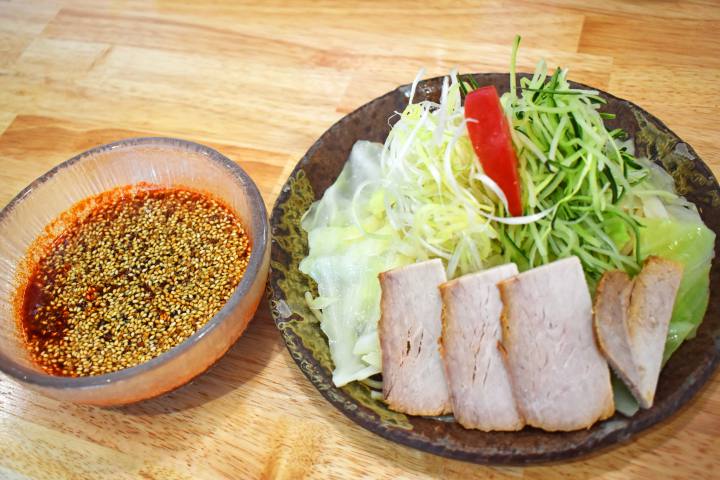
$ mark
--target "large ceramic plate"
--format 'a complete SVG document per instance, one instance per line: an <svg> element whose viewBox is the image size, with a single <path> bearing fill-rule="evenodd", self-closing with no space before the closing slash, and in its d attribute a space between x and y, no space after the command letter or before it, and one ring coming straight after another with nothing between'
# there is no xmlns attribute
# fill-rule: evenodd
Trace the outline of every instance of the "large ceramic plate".
<svg viewBox="0 0 720 480"><path fill-rule="evenodd" d="M653 408L641 411L630 419L618 414L586 430L564 433L550 433L531 428L511 433L466 430L451 420L408 416L389 411L382 402L371 399L368 388L356 382L342 388L336 388L331 381L332 364L326 339L303 299L305 291L315 291L314 282L298 271L298 263L307 254L307 238L300 226L301 217L313 201L319 198L338 176L354 143L361 139L383 142L388 134L388 117L396 110L401 111L407 103L408 86L403 86L372 101L342 119L321 136L297 165L282 190L273 211L271 222L273 236L269 290L272 314L292 356L306 376L333 405L358 424L390 440L440 455L479 463L520 464L572 458L628 439L637 433L665 419L697 393L713 371L720 357L720 272L717 259L713 262L710 285L714 287L705 319L695 338L687 342L676 352L662 371ZM706 224L716 233L720 232L720 195L716 179L690 146L682 141L659 120L636 105L602 92L608 103L605 111L618 114L612 125L624 128L635 140L638 155L650 157L673 175L680 193L697 205ZM494 84L500 92L508 91L508 74L480 74L475 76L480 85ZM424 81L418 90L419 97L438 100L441 78Z"/></svg>

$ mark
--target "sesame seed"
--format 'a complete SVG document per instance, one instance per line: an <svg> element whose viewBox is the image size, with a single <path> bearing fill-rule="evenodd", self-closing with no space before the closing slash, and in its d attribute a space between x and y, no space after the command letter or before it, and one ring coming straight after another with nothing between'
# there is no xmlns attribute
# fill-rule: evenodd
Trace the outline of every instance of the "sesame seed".
<svg viewBox="0 0 720 480"><path fill-rule="evenodd" d="M103 194L103 200L87 216L64 231L44 257L38 262L25 290L23 328L30 353L41 367L53 375L80 376L104 374L137 365L171 349L193 334L220 310L235 289L246 270L251 250L248 238L239 219L228 207L204 194L177 187L169 188L148 185L116 196Z"/></svg>

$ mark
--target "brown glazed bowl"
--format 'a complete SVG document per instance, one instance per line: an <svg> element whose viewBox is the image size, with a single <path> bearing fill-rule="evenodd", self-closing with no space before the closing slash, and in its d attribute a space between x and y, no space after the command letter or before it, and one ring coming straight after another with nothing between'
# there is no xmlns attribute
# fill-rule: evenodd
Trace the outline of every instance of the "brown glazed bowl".
<svg viewBox="0 0 720 480"><path fill-rule="evenodd" d="M608 446L626 441L639 432L667 418L698 392L714 370L720 357L720 266L716 256L711 269L711 296L706 316L695 338L684 343L662 370L654 406L628 419L619 413L587 430L564 433L551 433L528 427L519 432L483 432L464 429L449 417L437 418L408 416L388 410L382 402L371 398L369 389L357 381L338 389L331 381L332 364L326 339L303 299L304 292L314 290L313 281L298 271L298 263L307 253L307 236L300 226L301 217L314 200L319 199L340 173L354 143L358 140L384 141L389 131L388 118L394 111L402 111L408 101L409 85L404 85L374 100L341 119L320 137L294 169L281 192L272 213L271 224L273 234L269 288L272 314L292 356L300 368L323 395L337 408L359 425L388 439L408 446L447 457L485 464L525 464L574 458ZM672 174L680 193L696 204L704 221L716 234L720 233L720 194L716 179L690 146L682 141L659 120L634 104L602 92L608 103L603 110L618 115L611 123L612 128L621 127L635 140L637 154L652 159ZM509 89L508 74L475 74L479 85L495 85L501 93ZM421 99L438 99L443 79L435 78L420 83L417 96Z"/></svg>
<svg viewBox="0 0 720 480"><path fill-rule="evenodd" d="M0 212L0 360L0 370L15 381L55 399L104 406L126 404L157 396L180 386L203 372L218 360L240 336L253 316L262 297L266 283L269 259L269 228L265 206L257 187L241 167L216 151L196 143L170 138L131 138L91 149L57 166L29 185ZM239 216L250 239L252 250L245 274L222 309L194 334L177 346L140 365L107 374L74 378L49 375L32 362L27 352L14 315L12 299L22 270L20 266L28 251L28 247L54 219L81 200L119 186L136 184L140 182L171 186L178 185L209 193L222 200Z"/></svg>

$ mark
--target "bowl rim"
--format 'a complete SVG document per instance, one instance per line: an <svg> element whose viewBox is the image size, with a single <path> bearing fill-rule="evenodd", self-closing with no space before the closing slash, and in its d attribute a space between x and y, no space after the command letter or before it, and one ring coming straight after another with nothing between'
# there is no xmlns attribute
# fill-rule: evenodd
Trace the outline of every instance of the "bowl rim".
<svg viewBox="0 0 720 480"><path fill-rule="evenodd" d="M706 355L707 362L694 371L689 385L672 393L667 402L661 406L653 406L657 415L618 429L612 429L599 439L592 439L585 443L540 453L515 453L482 451L470 452L454 446L439 447L426 439L410 435L398 435L398 430L361 414L359 409L346 408L343 398L350 398L357 406L357 401L330 380L329 386L321 383L316 374L323 374L323 368L298 334L281 326L298 317L297 312L287 316L271 307L271 315L293 360L309 381L329 403L357 425L391 442L443 457L478 464L520 466L551 464L558 462L579 460L625 443L650 428L661 423L674 414L697 395L720 364L720 342L714 351ZM289 173L271 210L271 229L275 223L290 192L287 186L308 163L327 136L341 129L375 102L398 95L408 99L412 84L402 84L368 101L341 117L321 134ZM571 80L573 87L598 90L603 97L638 111L661 132L674 138L685 145L690 155L706 166L710 179L717 185L718 181L708 164L704 162L691 145L683 140L661 120L638 104L612 94L604 90ZM278 275L271 261L268 284L270 302L275 301L283 296L274 280ZM417 85L418 90L440 83L447 74L423 79ZM495 76L509 76L508 72L467 72L478 80ZM533 73L517 72L517 78L530 77ZM293 352L292 347L297 347L298 352ZM598 421L593 428L603 423Z"/></svg>
<svg viewBox="0 0 720 480"><path fill-rule="evenodd" d="M0 351L0 371L21 382L39 387L55 389L92 389L133 378L140 374L157 369L169 363L199 343L206 335L219 327L252 288L258 275L262 269L263 259L269 247L269 226L266 206L256 184L240 165L212 148L195 142L169 137L151 137L131 137L91 148L57 165L33 181L16 195L0 212L0 224L26 198L30 196L37 187L46 183L60 172L96 155L112 150L150 146L187 150L199 153L222 168L229 174L247 197L254 213L248 218L241 218L244 227L252 232L254 239L248 265L244 274L228 300L219 311L198 330L178 345L141 364L113 372L94 376L71 377L57 376L39 372L20 365ZM17 322L13 314L13 321Z"/></svg>

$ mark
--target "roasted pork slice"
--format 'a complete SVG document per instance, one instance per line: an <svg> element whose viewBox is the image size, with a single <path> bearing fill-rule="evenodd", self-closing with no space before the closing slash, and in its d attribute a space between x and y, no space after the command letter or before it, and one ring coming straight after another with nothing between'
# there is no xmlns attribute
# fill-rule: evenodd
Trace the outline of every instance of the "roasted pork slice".
<svg viewBox="0 0 720 480"><path fill-rule="evenodd" d="M551 431L566 431L588 428L597 421L607 418L615 412L608 364L598 349L593 332L591 298L580 262L577 257L570 257L528 271L498 284L504 306L502 315L503 341L508 369L518 410L528 425Z"/></svg>
<svg viewBox="0 0 720 480"><path fill-rule="evenodd" d="M499 430L510 431L522 429L524 422L517 409L507 371L498 344L501 339L500 317L503 306L496 283L518 274L516 264L508 264L499 267L461 277L440 285L443 307L442 354L452 402L452 408L455 418L462 426L486 431Z"/></svg>
<svg viewBox="0 0 720 480"><path fill-rule="evenodd" d="M628 311L627 322L629 340L636 366L639 372L639 380L636 397L641 407L648 408L652 406L663 357L665 343L675 300L682 276L683 268L679 263L657 257L649 257L644 263L642 270L635 278Z"/></svg>
<svg viewBox="0 0 720 480"><path fill-rule="evenodd" d="M675 299L682 276L682 266L675 262L657 257L649 257L645 262L641 271L633 281L625 273L617 271L608 272L603 275L597 289L594 310L594 323L598 341L601 349L616 373L627 386L642 408L650 408L653 403L666 339Z"/></svg>
<svg viewBox="0 0 720 480"><path fill-rule="evenodd" d="M379 277L382 290L381 299L381 317L378 326L382 355L383 391L385 401L392 410L415 415L436 415L450 413L451 407L446 379L439 349L439 340L441 333L441 315L442 305L438 287L447 280L441 260L435 259L381 273Z"/></svg>
<svg viewBox="0 0 720 480"><path fill-rule="evenodd" d="M636 389L639 384L639 373L634 360L629 337L627 318L631 295L633 287L633 282L629 275L621 271L609 271L602 276L596 291L593 322L598 346L617 375L633 392L634 397L638 395Z"/></svg>

